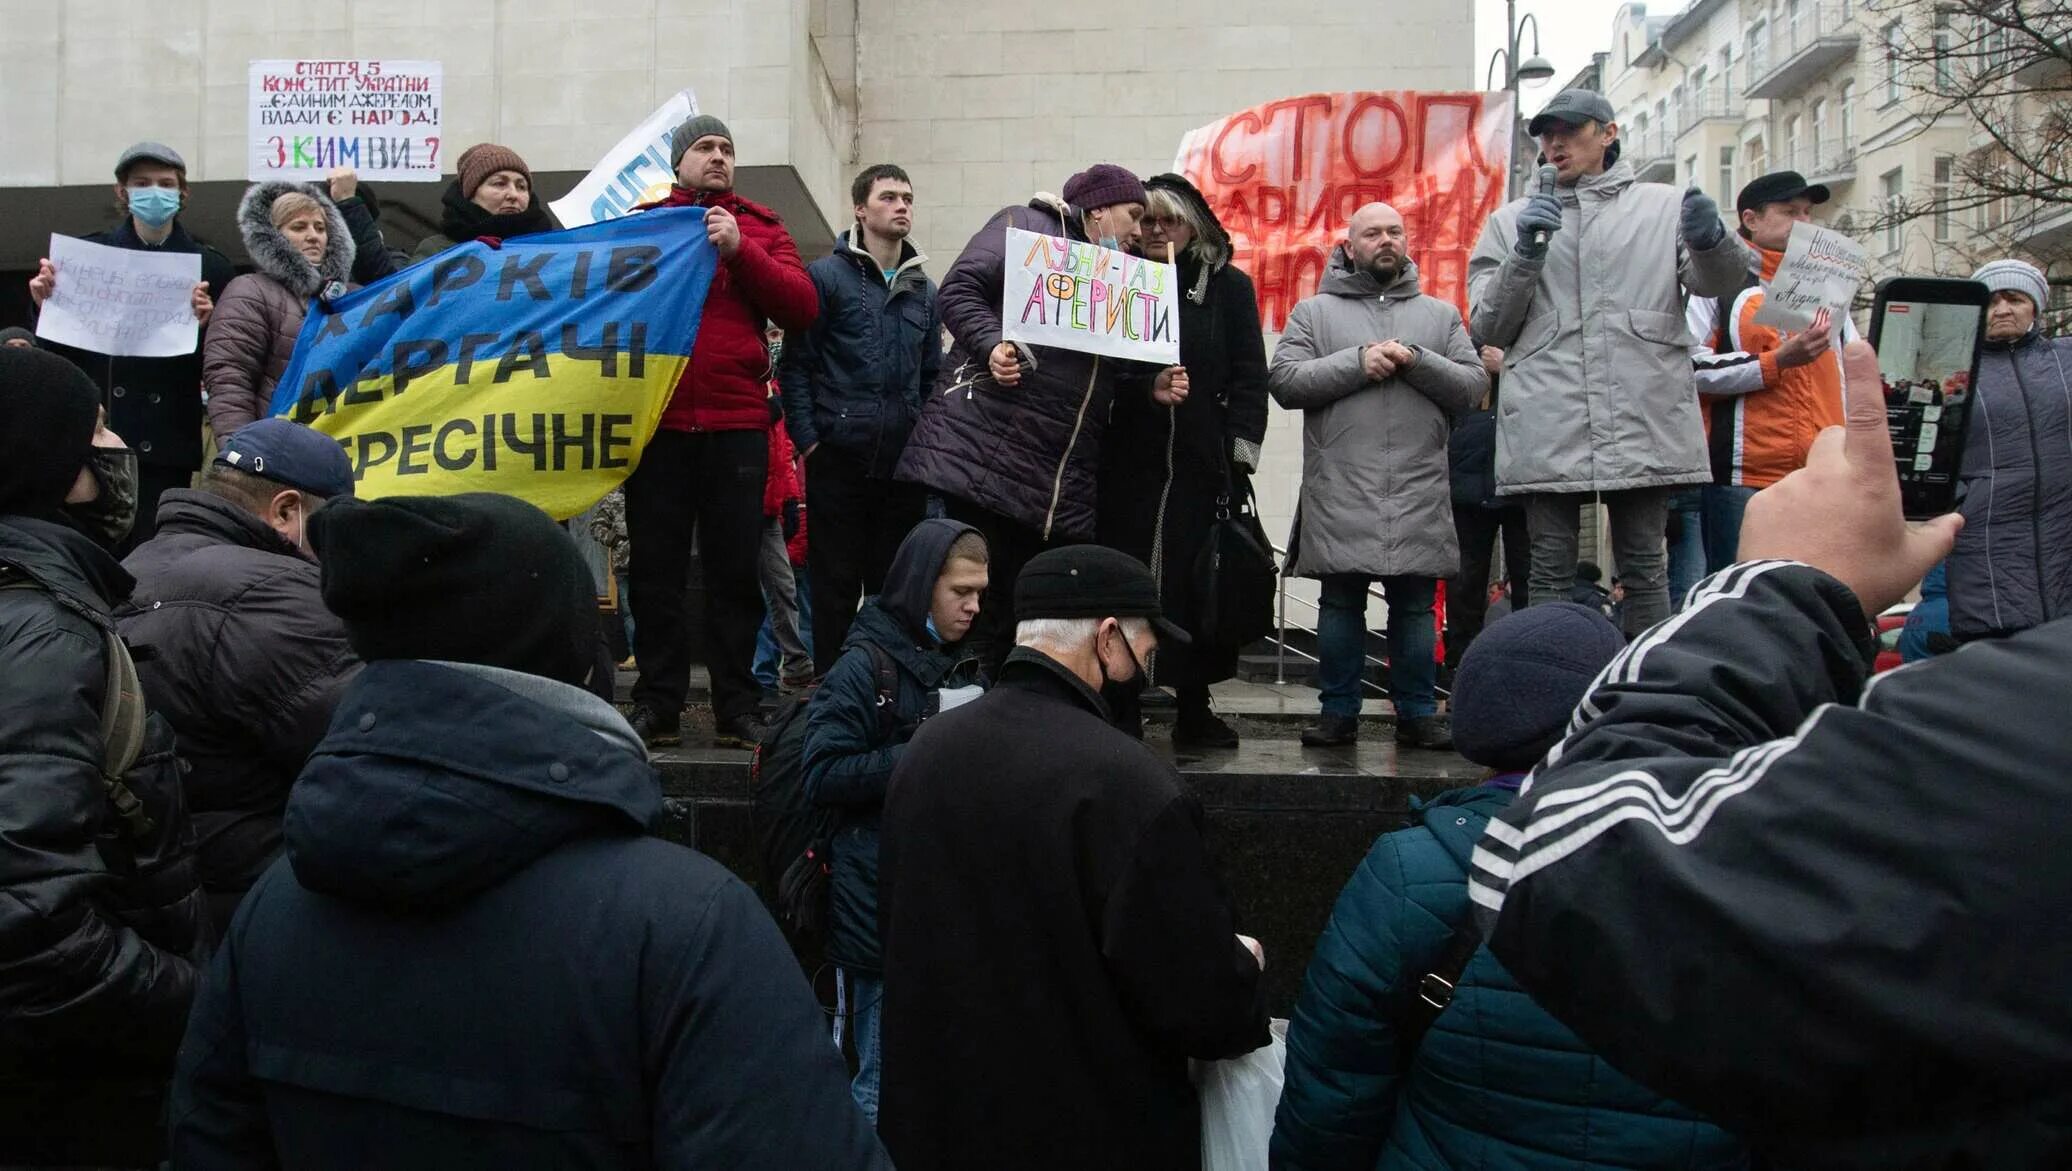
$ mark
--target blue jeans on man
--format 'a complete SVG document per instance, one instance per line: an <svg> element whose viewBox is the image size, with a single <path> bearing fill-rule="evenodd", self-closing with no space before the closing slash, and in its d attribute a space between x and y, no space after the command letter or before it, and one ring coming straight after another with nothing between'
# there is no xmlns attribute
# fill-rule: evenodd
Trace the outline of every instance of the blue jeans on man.
<svg viewBox="0 0 2072 1171"><path fill-rule="evenodd" d="M881 1009L884 992L883 977L837 967L837 1011L834 1036L837 1049L841 1047L846 1026L853 1031L853 1042L858 1060L858 1071L852 1082L852 1099L874 1126L878 1119L881 1075Z"/></svg>
<svg viewBox="0 0 2072 1171"><path fill-rule="evenodd" d="M1380 579L1388 609L1387 636L1389 694L1399 721L1432 716L1437 712L1434 608L1438 578L1421 576L1388 576ZM1322 578L1318 629L1320 706L1325 716L1356 717L1361 709L1366 650L1368 588L1373 579L1359 575L1333 575Z"/></svg>
<svg viewBox="0 0 2072 1171"><path fill-rule="evenodd" d="M1703 507L1705 488L1695 486L1677 490L1669 499L1668 577L1671 610L1680 612L1690 592L1708 573Z"/></svg>
<svg viewBox="0 0 2072 1171"><path fill-rule="evenodd" d="M1718 573L1738 561L1739 536L1747 502L1759 490L1751 487L1732 485L1707 485L1702 490L1703 528L1707 574Z"/></svg>

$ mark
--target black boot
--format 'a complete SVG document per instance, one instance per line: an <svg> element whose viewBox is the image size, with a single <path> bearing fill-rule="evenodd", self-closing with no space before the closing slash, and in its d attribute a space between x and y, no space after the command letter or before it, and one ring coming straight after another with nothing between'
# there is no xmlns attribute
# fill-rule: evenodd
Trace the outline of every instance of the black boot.
<svg viewBox="0 0 2072 1171"><path fill-rule="evenodd" d="M1332 715L1327 713L1321 716L1316 726L1302 733L1300 739L1304 747L1341 747L1356 744L1359 736L1359 722L1357 716Z"/></svg>
<svg viewBox="0 0 2072 1171"><path fill-rule="evenodd" d="M1449 719L1435 715L1425 717L1399 718L1394 738L1399 745L1432 750L1451 750L1453 746Z"/></svg>
<svg viewBox="0 0 2072 1171"><path fill-rule="evenodd" d="M1172 740L1175 747L1231 749L1239 745L1240 737L1234 728L1214 714L1213 710L1205 702L1200 705L1184 704L1180 707L1172 730Z"/></svg>
<svg viewBox="0 0 2072 1171"><path fill-rule="evenodd" d="M767 729L762 720L754 712L716 721L714 744L718 747L754 750L761 744Z"/></svg>
<svg viewBox="0 0 2072 1171"><path fill-rule="evenodd" d="M681 745L681 713L661 713L645 704L637 704L628 715L628 723L649 749Z"/></svg>

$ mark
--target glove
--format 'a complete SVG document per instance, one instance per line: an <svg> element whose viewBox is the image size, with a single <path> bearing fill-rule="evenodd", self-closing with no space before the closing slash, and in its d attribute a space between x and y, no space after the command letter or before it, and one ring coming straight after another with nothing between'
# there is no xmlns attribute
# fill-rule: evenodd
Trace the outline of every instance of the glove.
<svg viewBox="0 0 2072 1171"><path fill-rule="evenodd" d="M1531 196L1519 212L1516 223L1517 237L1514 249L1517 254L1526 258L1537 259L1545 253L1546 245L1536 237L1542 232L1551 234L1562 227L1562 210L1559 200L1549 191L1540 191Z"/></svg>
<svg viewBox="0 0 2072 1171"><path fill-rule="evenodd" d="M1694 184L1684 192L1681 211L1681 235L1687 247L1695 251L1708 251L1718 246L1727 234L1716 201Z"/></svg>

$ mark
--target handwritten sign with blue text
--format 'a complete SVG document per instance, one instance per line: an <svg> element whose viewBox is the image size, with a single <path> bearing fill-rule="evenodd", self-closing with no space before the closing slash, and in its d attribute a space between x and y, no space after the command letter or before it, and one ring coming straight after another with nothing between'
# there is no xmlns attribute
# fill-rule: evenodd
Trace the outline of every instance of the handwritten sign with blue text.
<svg viewBox="0 0 2072 1171"><path fill-rule="evenodd" d="M337 166L353 167L362 179L436 182L442 174L443 69L438 61L353 59L251 60L249 70L249 137L248 180L319 181Z"/></svg>
<svg viewBox="0 0 2072 1171"><path fill-rule="evenodd" d="M1174 303L1178 284L1174 266L1094 244L1008 228L1003 289L1003 337L1007 340L1167 365L1179 363L1179 319Z"/></svg>

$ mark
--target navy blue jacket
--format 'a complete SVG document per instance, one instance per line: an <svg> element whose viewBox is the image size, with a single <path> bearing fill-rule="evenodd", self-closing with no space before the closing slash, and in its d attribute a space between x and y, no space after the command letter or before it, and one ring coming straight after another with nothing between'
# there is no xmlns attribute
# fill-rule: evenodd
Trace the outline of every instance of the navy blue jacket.
<svg viewBox="0 0 2072 1171"><path fill-rule="evenodd" d="M890 778L914 732L936 707L935 689L976 682L978 662L973 656L948 653L926 631L934 587L952 544L972 526L941 518L923 521L903 541L888 571L884 593L865 601L844 643L844 651L815 694L808 710L803 783L815 802L842 810L842 821L833 840L828 960L846 968L873 973L883 970L878 927L878 878L879 823ZM866 643L880 647L897 667L897 691L890 713L879 710L876 666Z"/></svg>
<svg viewBox="0 0 2072 1171"><path fill-rule="evenodd" d="M839 235L833 253L806 266L821 306L812 328L786 339L777 371L787 423L794 445L802 454L818 442L861 461L873 478L889 479L904 450L928 388L934 385L942 350L935 286L922 269L927 259L907 242L897 274L888 282L874 258L853 244L854 229Z"/></svg>
<svg viewBox="0 0 2072 1171"><path fill-rule="evenodd" d="M848 1094L846 1073L796 961L753 893L707 857L645 834L662 803L655 774L621 718L585 692L528 675L423 662L374 661L358 675L288 799L284 855L249 892L195 1002L173 1092L173 1165L185 1168L791 1168L886 1169L884 1155Z"/></svg>
<svg viewBox="0 0 2072 1171"><path fill-rule="evenodd" d="M1453 1168L1535 1168L1730 1169L1748 1165L1740 1143L1722 1130L1624 1077L1531 1000L1484 946L1461 973L1451 1005L1432 1024L1408 1069L1397 1055L1397 1026L1423 977L1438 965L1456 926L1466 920L1468 858L1490 817L1513 800L1508 789L1485 786L1444 794L1420 810L1421 824L1380 837L1348 883L1316 948L1290 1025L1285 1082L1270 1149L1275 1171L1446 1171Z"/></svg>

